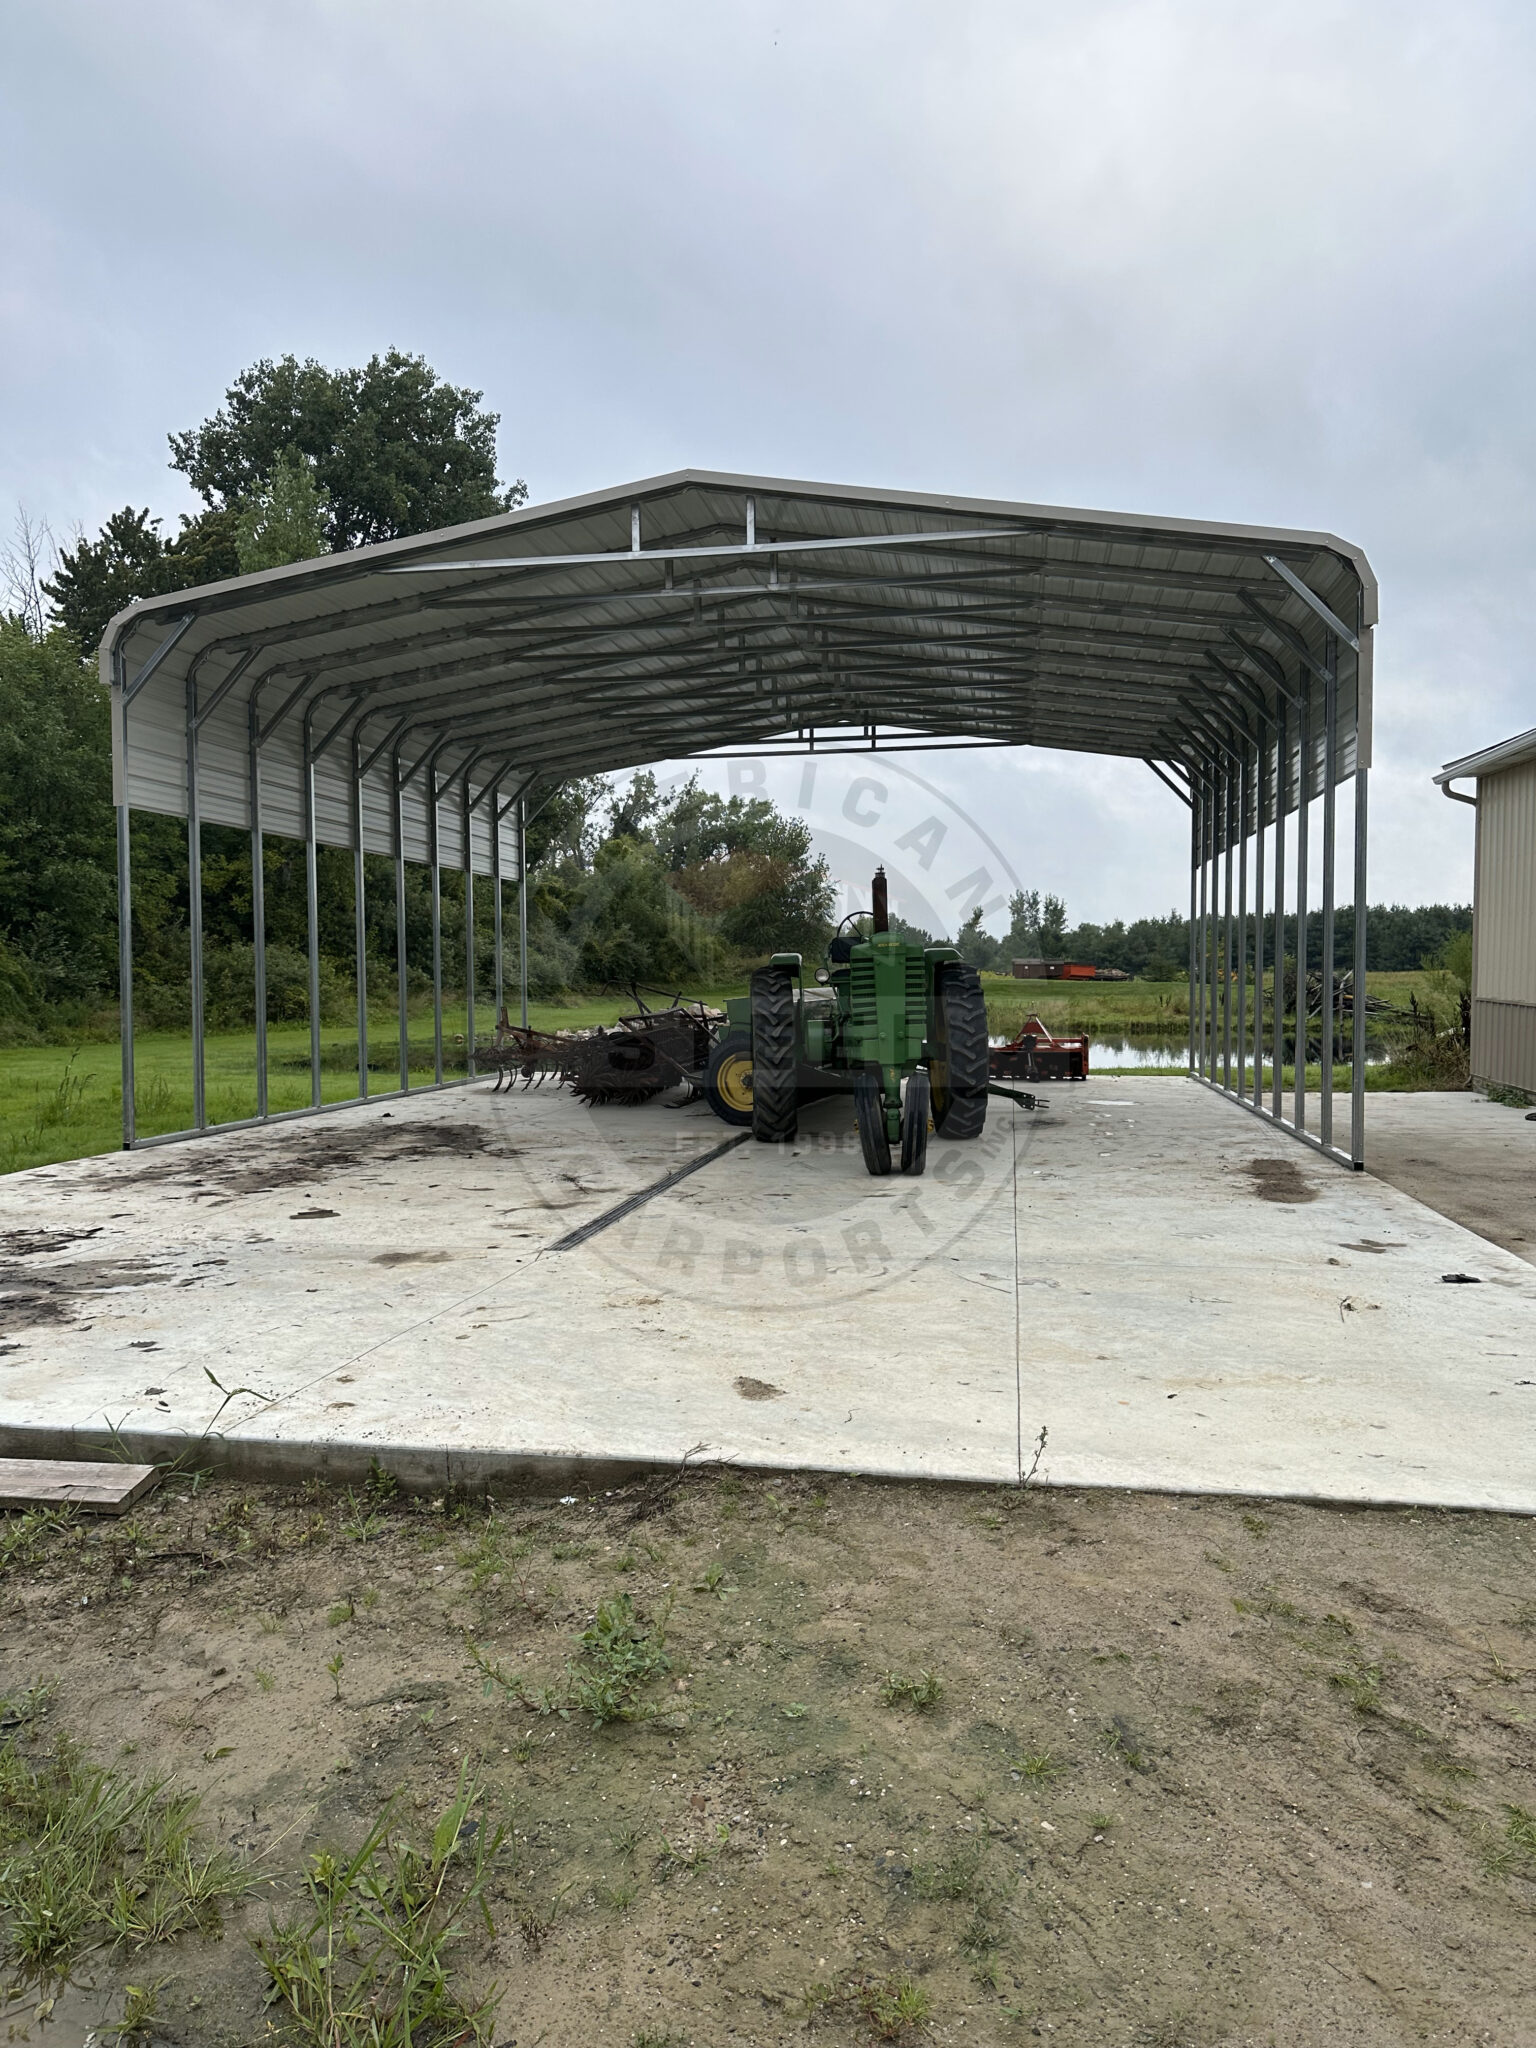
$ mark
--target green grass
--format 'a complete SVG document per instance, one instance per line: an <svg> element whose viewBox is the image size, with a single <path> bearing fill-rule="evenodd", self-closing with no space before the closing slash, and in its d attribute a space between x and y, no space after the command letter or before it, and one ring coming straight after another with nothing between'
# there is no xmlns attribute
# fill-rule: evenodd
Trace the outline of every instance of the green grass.
<svg viewBox="0 0 1536 2048"><path fill-rule="evenodd" d="M121 1144L120 1048L114 1039L67 1045L0 1047L0 1173L111 1151ZM1183 982L1026 983L990 973L982 977L992 1031L1013 1036L1032 1012L1054 1031L1084 1031L1108 1039L1142 1037L1182 1042L1188 1026L1188 991ZM137 1033L135 1043L137 1124L143 1137L190 1128L192 1120L191 1038L187 1033ZM255 1030L210 1033L205 1042L207 1110L211 1122L232 1121L256 1115ZM310 1103L308 1026L288 1023L269 1029L269 1108L301 1109ZM1444 971L1370 975L1369 990L1404 1009L1411 995L1449 1025L1456 1007L1456 988ZM614 994L530 1005L530 1025L541 1030L577 1029L612 1022L631 1005L628 996ZM334 1023L322 1029L322 1101L351 1100L356 1090L356 1029ZM370 1015L370 1075L376 1090L398 1087L398 1019L393 1009ZM412 1082L425 1086L433 1075L431 1017L417 998L410 1007ZM444 1008L444 1077L463 1075L465 1015L461 1004ZM1384 1065L1371 1068L1366 1084L1373 1090L1413 1085L1407 1076ZM698 992L717 1007L745 990L734 984ZM477 1033L488 1039L494 1016L489 1003L477 1007ZM1095 1062L1094 1071L1108 1076L1119 1071L1111 1056ZM1166 1068L1124 1069L1138 1074L1184 1071L1178 1063ZM1348 1092L1348 1069L1337 1068L1334 1087ZM1318 1087L1320 1068L1307 1068L1307 1088ZM1284 1068L1284 1086L1294 1086L1293 1068Z"/></svg>
<svg viewBox="0 0 1536 2048"><path fill-rule="evenodd" d="M115 1039L77 1045L0 1047L0 1173L117 1150L121 1143L121 1054ZM135 1036L137 1130L142 1137L187 1129L192 1123L191 1038L187 1033L140 1033ZM255 1034L253 1029L208 1034L205 1044L207 1114L214 1123L256 1115ZM268 1029L270 1110L306 1108L311 1100L308 1025L288 1024ZM541 1030L573 1029L611 1022L632 1007L629 997L617 994L568 1004L530 1004L530 1025ZM322 1030L322 1101L347 1101L356 1094L356 1032L329 1024ZM380 1092L398 1088L398 1017L393 1010L381 1010L369 1018L370 1084ZM429 1084L434 1070L430 1013L413 1001L410 1023L412 1085ZM450 1080L465 1073L463 1004L444 1008L444 1070ZM492 1006L477 1006L477 1037L488 1041L494 1021ZM703 992L705 1000L718 1005L744 990L735 986Z"/></svg>
<svg viewBox="0 0 1536 2048"><path fill-rule="evenodd" d="M105 1944L140 1949L191 1932L216 1933L223 1904L250 1889L250 1880L233 1857L200 1848L195 1836L199 1799L157 1778L138 1780L87 1763L75 1745L62 1736L36 1756L25 1753L15 1735L0 1745L0 1960L24 1983L65 1976L78 1957Z"/></svg>

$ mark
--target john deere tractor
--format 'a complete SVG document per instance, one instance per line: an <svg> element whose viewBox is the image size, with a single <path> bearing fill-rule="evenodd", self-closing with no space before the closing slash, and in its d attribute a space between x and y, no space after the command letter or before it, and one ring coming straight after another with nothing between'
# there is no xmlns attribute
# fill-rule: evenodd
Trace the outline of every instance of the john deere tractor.
<svg viewBox="0 0 1536 2048"><path fill-rule="evenodd" d="M989 1086L987 1018L979 977L951 945L922 946L890 932L884 869L874 877L872 911L843 921L810 988L804 984L801 954L782 953L752 975L749 996L727 1003L727 1025L707 1064L704 1093L723 1121L749 1127L760 1142L793 1140L802 1103L851 1091L864 1160L871 1174L924 1172L930 1123L946 1139L973 1139L983 1131Z"/></svg>

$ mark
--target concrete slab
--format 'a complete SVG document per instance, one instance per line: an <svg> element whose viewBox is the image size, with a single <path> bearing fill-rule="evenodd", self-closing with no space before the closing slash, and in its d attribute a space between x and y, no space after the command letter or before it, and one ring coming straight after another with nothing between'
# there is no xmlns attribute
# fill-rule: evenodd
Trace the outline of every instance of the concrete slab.
<svg viewBox="0 0 1536 2048"><path fill-rule="evenodd" d="M722 1139L703 1107L588 1110L556 1091L496 1096L487 1085L164 1149L34 1170L0 1184L0 1453L79 1455L108 1433L135 1459L177 1453L254 1474L361 1474L373 1454L416 1486L605 1477L690 1455L748 1464L979 1481L1013 1481L1047 1429L1040 1474L1055 1482L1536 1511L1536 1269L1377 1179L1332 1166L1191 1083L1120 1078L1052 1089L1045 1117L998 1105L979 1144L934 1144L922 1181L868 1179L844 1103L817 1106L795 1147L734 1149L572 1252L548 1249L564 1233Z"/></svg>
<svg viewBox="0 0 1536 2048"><path fill-rule="evenodd" d="M1496 1102L1478 1092L1372 1093L1367 1108L1369 1170L1441 1213L1529 1261L1536 1258L1536 1113Z"/></svg>

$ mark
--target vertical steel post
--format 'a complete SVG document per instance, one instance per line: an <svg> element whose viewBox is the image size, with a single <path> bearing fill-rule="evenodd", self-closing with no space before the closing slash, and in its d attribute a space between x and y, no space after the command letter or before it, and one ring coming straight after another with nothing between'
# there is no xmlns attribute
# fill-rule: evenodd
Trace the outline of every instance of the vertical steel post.
<svg viewBox="0 0 1536 2048"><path fill-rule="evenodd" d="M368 1056L366 885L364 843L364 813L361 750L361 724L360 720L352 735L352 829L354 845L354 913L356 1013L358 1038L357 1053L358 1097L366 1101L369 1093Z"/></svg>
<svg viewBox="0 0 1536 2048"><path fill-rule="evenodd" d="M1222 787L1222 819L1223 841L1222 886L1222 1086L1230 1091L1232 1083L1232 1027L1231 1004L1233 857L1232 769L1230 758L1224 763Z"/></svg>
<svg viewBox="0 0 1536 2048"><path fill-rule="evenodd" d="M1297 960L1296 1033L1293 1122L1298 1133L1306 1128L1306 1070L1309 1032L1308 1011L1310 783L1311 751L1311 677L1302 673L1302 699L1298 715L1296 939Z"/></svg>
<svg viewBox="0 0 1536 2048"><path fill-rule="evenodd" d="M1254 869L1254 969L1253 1036L1254 1053L1253 1102L1255 1108L1262 1108L1264 1043L1263 1036L1264 1002L1263 982L1265 958L1265 837L1264 810L1266 786L1269 778L1268 728L1266 723L1261 725L1256 752Z"/></svg>
<svg viewBox="0 0 1536 2048"><path fill-rule="evenodd" d="M116 805L116 831L122 1136L124 1149L132 1149L136 1139L136 1115L133 1004L133 959L130 807L128 801L128 715L126 664L121 652L114 650L110 659L115 713L119 720L123 800Z"/></svg>
<svg viewBox="0 0 1536 2048"><path fill-rule="evenodd" d="M437 1086L442 1086L444 1078L443 1052L441 888L437 767L435 750L427 765L428 835L429 845L434 1045L434 1079Z"/></svg>
<svg viewBox="0 0 1536 2048"><path fill-rule="evenodd" d="M200 1131L206 1128L206 1077L205 1066L201 828L199 798L196 663L190 667L186 684L185 741L186 756L190 982L191 996L193 1128Z"/></svg>
<svg viewBox="0 0 1536 2048"><path fill-rule="evenodd" d="M252 687L248 703L248 792L252 872L252 931L254 978L256 1092L256 1113L259 1118L267 1117L269 1104L267 1016L266 927L264 883L264 843L260 762L260 683Z"/></svg>
<svg viewBox="0 0 1536 2048"><path fill-rule="evenodd" d="M407 1005L408 957L404 844L404 794L401 782L398 743L392 750L390 760L395 887L397 993L400 1089L407 1093L410 1087L408 1010Z"/></svg>
<svg viewBox="0 0 1536 2048"><path fill-rule="evenodd" d="M466 1047L466 1075L472 1077L475 1073L476 944L473 845L473 809L470 786L469 764L465 766L461 804L463 835L464 871Z"/></svg>
<svg viewBox="0 0 1536 2048"><path fill-rule="evenodd" d="M1191 777L1189 918L1188 923L1188 1007L1187 1011L1188 1039L1188 1063L1191 1071L1198 1071L1196 1046L1197 992L1196 954L1197 932L1198 874L1200 855L1200 837L1202 829L1200 784Z"/></svg>
<svg viewBox="0 0 1536 2048"><path fill-rule="evenodd" d="M1282 696L1277 701L1276 736L1274 871L1274 986L1272 1010L1273 1068L1271 1083L1271 1115L1277 1123L1282 1117L1284 1032L1285 889L1285 824L1289 765L1286 703Z"/></svg>
<svg viewBox="0 0 1536 2048"><path fill-rule="evenodd" d="M1200 772L1200 1074L1207 1082L1210 1077L1210 837L1212 833L1212 781L1209 761Z"/></svg>
<svg viewBox="0 0 1536 2048"><path fill-rule="evenodd" d="M1248 797L1251 778L1248 747L1245 742L1239 764L1237 780L1238 812L1238 911L1236 935L1236 997L1237 1011L1236 1036L1238 1055L1237 1091L1240 1097L1245 1096L1247 1087L1247 997L1246 980L1248 956L1248 838L1247 829Z"/></svg>
<svg viewBox="0 0 1536 2048"><path fill-rule="evenodd" d="M492 788L489 812L491 836L491 862L493 897L493 954L495 1021L499 1029L505 1004L504 987L502 827L500 804L500 783L499 778Z"/></svg>
<svg viewBox="0 0 1536 2048"><path fill-rule="evenodd" d="M1325 639L1325 713L1322 860L1322 994L1319 1014L1323 1037L1320 1095L1319 1136L1324 1147L1332 1146L1333 1069L1336 1049L1336 1009L1334 951L1336 823L1337 711L1337 643L1331 635Z"/></svg>
<svg viewBox="0 0 1536 2048"><path fill-rule="evenodd" d="M310 1055L311 1077L311 1108L322 1106L319 932L315 770L313 752L313 718L317 700L306 709L303 733L303 776Z"/></svg>
<svg viewBox="0 0 1536 2048"><path fill-rule="evenodd" d="M1368 955L1367 940L1367 827L1368 773L1359 763L1361 738L1357 727L1356 740L1357 756L1354 799L1354 955L1352 1017L1351 1132L1351 1160L1357 1170L1365 1164L1366 984Z"/></svg>
<svg viewBox="0 0 1536 2048"><path fill-rule="evenodd" d="M528 978L527 939L528 925L527 906L526 797L520 794L517 805L519 970L521 1024L525 1030L528 1025Z"/></svg>

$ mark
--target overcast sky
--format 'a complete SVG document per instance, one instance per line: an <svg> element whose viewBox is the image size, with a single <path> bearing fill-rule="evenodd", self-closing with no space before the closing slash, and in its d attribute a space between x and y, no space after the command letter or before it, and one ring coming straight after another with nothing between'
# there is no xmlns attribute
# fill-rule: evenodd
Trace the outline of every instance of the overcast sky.
<svg viewBox="0 0 1536 2048"><path fill-rule="evenodd" d="M1427 778L1447 758L1536 723L1529 652L1536 622L1532 332L1536 7L1442 0L1072 0L647 0L133 0L6 0L0 132L0 517L20 503L64 532L130 501L173 515L192 501L166 463L165 434L205 418L241 367L288 351L346 365L394 343L500 410L503 472L548 499L685 465L1327 530L1364 545L1380 577L1371 897L1409 902L1469 897L1472 813L1442 800ZM971 810L1026 881L1064 894L1074 919L1166 910L1186 895L1184 815L1142 766L1025 751L912 759Z"/></svg>

